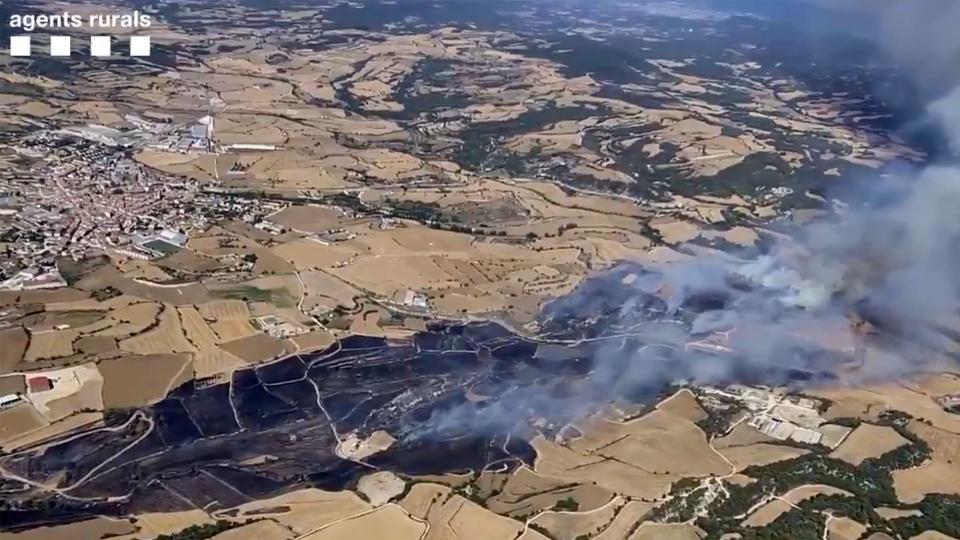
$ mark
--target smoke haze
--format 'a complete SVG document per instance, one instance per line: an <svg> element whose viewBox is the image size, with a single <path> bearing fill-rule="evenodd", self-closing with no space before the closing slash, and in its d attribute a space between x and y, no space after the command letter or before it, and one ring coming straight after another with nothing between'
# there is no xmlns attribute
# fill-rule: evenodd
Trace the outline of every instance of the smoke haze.
<svg viewBox="0 0 960 540"><path fill-rule="evenodd" d="M508 429L533 414L567 417L582 415L606 402L652 395L671 382L722 383L813 384L838 377L847 382L901 377L948 363L959 349L952 337L960 334L957 318L960 295L960 167L955 162L906 171L892 179L879 179L860 199L880 203L835 205L835 216L799 228L764 254L703 255L682 263L642 268L630 263L587 281L574 293L546 307L545 320L602 312L612 297L621 306L606 338L577 345L588 349L593 368L572 392L558 392L548 381L506 391L481 405L467 404L436 412L422 429L428 431ZM858 16L867 8L879 23L874 38L929 97L927 117L942 127L951 148L960 155L960 35L952 27L960 18L960 1L927 0L919 2L875 2L844 5ZM862 327L874 327L878 336L868 338Z"/></svg>

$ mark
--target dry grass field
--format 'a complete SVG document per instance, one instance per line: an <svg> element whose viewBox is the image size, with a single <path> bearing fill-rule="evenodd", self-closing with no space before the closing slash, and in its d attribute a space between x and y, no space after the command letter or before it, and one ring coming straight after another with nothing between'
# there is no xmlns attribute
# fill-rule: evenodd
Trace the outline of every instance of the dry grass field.
<svg viewBox="0 0 960 540"><path fill-rule="evenodd" d="M217 344L220 340L195 307L186 306L177 308L180 321L185 335L195 349L202 350L215 348Z"/></svg>
<svg viewBox="0 0 960 540"><path fill-rule="evenodd" d="M695 423L707 418L707 414L698 403L695 395L688 389L684 388L666 399L657 404L656 408L672 415Z"/></svg>
<svg viewBox="0 0 960 540"><path fill-rule="evenodd" d="M346 538L387 538L399 540L420 540L426 528L425 524L412 520L399 506L387 505L378 508L370 512L343 519L319 530L300 537L304 540L338 540Z"/></svg>
<svg viewBox="0 0 960 540"><path fill-rule="evenodd" d="M594 510L607 504L615 496L611 491L592 483L585 483L572 485L567 481L550 478L540 475L526 467L520 467L510 474L502 484L496 488L500 491L485 501L486 507L498 514L515 517L528 515L554 507L559 501L570 498L576 501L581 511Z"/></svg>
<svg viewBox="0 0 960 540"><path fill-rule="evenodd" d="M163 308L162 304L151 302L140 302L114 308L107 313L111 322L111 326L97 332L96 335L123 338L137 334L156 322Z"/></svg>
<svg viewBox="0 0 960 540"><path fill-rule="evenodd" d="M426 521L430 526L425 539L438 540L452 537L467 540L482 540L488 538L515 538L524 526L519 522L496 514L458 495L449 496L450 488L433 484L416 484L400 504L414 517ZM417 488L422 485L427 487Z"/></svg>
<svg viewBox="0 0 960 540"><path fill-rule="evenodd" d="M245 320L251 317L249 309L246 303L240 300L218 300L200 304L197 308L201 315L206 319L216 320L216 321L241 319Z"/></svg>
<svg viewBox="0 0 960 540"><path fill-rule="evenodd" d="M598 540L627 540L631 537L631 533L636 525L656 506L652 503L646 503L638 501L630 501L620 509L613 521L599 534L594 537Z"/></svg>
<svg viewBox="0 0 960 540"><path fill-rule="evenodd" d="M283 341L264 334L256 334L251 336L219 344L221 349L248 363L257 363L272 359L286 353L290 353L295 350L288 341Z"/></svg>
<svg viewBox="0 0 960 540"><path fill-rule="evenodd" d="M884 410L891 409L905 412L916 418L922 418L931 423L933 427L960 434L960 416L946 412L934 399L935 393L925 391L925 381L929 382L930 378L921 378L913 381L910 387L895 383L880 383L864 387L843 387L816 389L813 393L831 400L835 403L828 409L826 417L833 418L844 416L854 416L866 421L876 421L878 414ZM940 384L934 383L934 390Z"/></svg>
<svg viewBox="0 0 960 540"><path fill-rule="evenodd" d="M675 474L683 476L703 476L728 473L731 468L708 446L705 433L690 420L676 416L665 410L656 410L637 419L626 422L617 422L598 417L594 417L578 425L584 435L567 443L570 449L583 455L588 455L630 464L647 471L663 474Z"/></svg>
<svg viewBox="0 0 960 540"><path fill-rule="evenodd" d="M235 517L239 519L256 518L262 517L272 519L299 534L303 534L337 521L360 514L371 509L370 505L350 491L330 492L312 488L293 491L276 497L247 503L237 507ZM228 517L227 513L221 512L214 516L220 518Z"/></svg>
<svg viewBox="0 0 960 540"><path fill-rule="evenodd" d="M357 491L363 494L370 503L375 506L381 506L403 492L405 488L405 482L393 473L388 471L380 471L362 476L357 484Z"/></svg>
<svg viewBox="0 0 960 540"><path fill-rule="evenodd" d="M885 520L889 520L903 517L918 516L922 515L921 510L911 509L902 509L887 507L876 507L874 509L879 516Z"/></svg>
<svg viewBox="0 0 960 540"><path fill-rule="evenodd" d="M230 318L232 319L221 319L209 324L210 329L216 334L216 343L222 343L248 337L258 333L256 329L251 324L248 319Z"/></svg>
<svg viewBox="0 0 960 540"><path fill-rule="evenodd" d="M167 392L194 378L193 359L188 353L170 354L129 355L102 361L97 365L104 379L103 395L104 406L108 408L121 408L145 406L160 400L165 396Z"/></svg>
<svg viewBox="0 0 960 540"><path fill-rule="evenodd" d="M535 437L531 443L538 455L535 465L535 471L540 474L570 482L594 482L609 491L643 499L653 499L666 495L674 481L679 480L679 476L668 474L656 474L647 470L601 457L583 455L558 444L547 440L542 437Z"/></svg>
<svg viewBox="0 0 960 540"><path fill-rule="evenodd" d="M142 354L158 354L182 352L194 352L195 348L185 336L175 307L166 305L158 317L159 323L156 327L120 342L119 348L127 352Z"/></svg>
<svg viewBox="0 0 960 540"><path fill-rule="evenodd" d="M831 520L828 527L828 532L827 536L828 540L859 540L868 528L863 524L846 517L839 517Z"/></svg>
<svg viewBox="0 0 960 540"><path fill-rule="evenodd" d="M23 402L0 410L0 446L6 446L8 442L21 437L26 434L47 426L49 422L37 411L34 406L27 402Z"/></svg>
<svg viewBox="0 0 960 540"><path fill-rule="evenodd" d="M794 489L773 500L756 510L741 523L745 526L752 527L763 527L774 521L784 513L789 511L793 505L797 505L803 501L820 494L833 495L852 496L849 492L828 485L804 485Z"/></svg>
<svg viewBox="0 0 960 540"><path fill-rule="evenodd" d="M293 532L274 521L268 520L262 520L241 526L218 534L212 537L212 540L291 540L296 536Z"/></svg>
<svg viewBox="0 0 960 540"><path fill-rule="evenodd" d="M5 450L16 451L50 439L76 429L95 426L103 421L103 412L82 412L16 436L4 442L0 443Z"/></svg>
<svg viewBox="0 0 960 540"><path fill-rule="evenodd" d="M944 534L938 531L926 531L922 533L911 538L910 540L958 540L950 536Z"/></svg>
<svg viewBox="0 0 960 540"><path fill-rule="evenodd" d="M808 450L781 445L760 443L746 446L733 446L719 450L721 454L734 464L737 470L741 471L752 465L763 465L791 459L807 454Z"/></svg>
<svg viewBox="0 0 960 540"><path fill-rule="evenodd" d="M909 423L908 429L913 433L925 441L930 447L934 458L947 462L960 464L960 434L929 425L920 421L914 420Z"/></svg>
<svg viewBox="0 0 960 540"><path fill-rule="evenodd" d="M14 370L22 361L30 341L29 335L22 327L12 327L0 330L0 342L4 343L0 350L0 374L7 373Z"/></svg>
<svg viewBox="0 0 960 540"><path fill-rule="evenodd" d="M700 540L703 536L700 530L694 526L689 524L673 524L643 523L629 540Z"/></svg>
<svg viewBox="0 0 960 540"><path fill-rule="evenodd" d="M922 465L911 469L894 471L892 475L897 496L900 501L906 503L916 503L922 500L924 496L931 493L960 494L960 464L933 459Z"/></svg>
<svg viewBox="0 0 960 540"><path fill-rule="evenodd" d="M39 360L63 358L74 354L73 342L79 335L79 331L74 329L67 330L53 330L35 333L30 336L29 346L26 351L23 358L25 362L35 362Z"/></svg>
<svg viewBox="0 0 960 540"><path fill-rule="evenodd" d="M873 425L868 423L862 423L851 433L847 437L841 445L829 455L834 458L842 460L857 466L865 459L880 456L899 447L911 443L890 427Z"/></svg>
<svg viewBox="0 0 960 540"><path fill-rule="evenodd" d="M546 529L552 537L561 540L574 540L582 536L592 537L604 530L612 523L622 506L627 502L623 499L618 497L609 504L597 509L586 511L564 512L556 511L547 511L540 514L531 522Z"/></svg>
<svg viewBox="0 0 960 540"><path fill-rule="evenodd" d="M399 503L409 514L421 520L425 520L433 505L447 499L452 490L447 486L426 482L421 482L413 485L405 496Z"/></svg>
<svg viewBox="0 0 960 540"><path fill-rule="evenodd" d="M270 221L286 228L310 234L321 233L342 227L350 218L341 210L334 207L327 207L308 205L289 207L269 217Z"/></svg>
<svg viewBox="0 0 960 540"><path fill-rule="evenodd" d="M201 510L189 510L185 511L160 513L145 513L136 515L135 532L118 536L113 540L138 540L177 533L190 526L212 523L213 521L207 513Z"/></svg>
<svg viewBox="0 0 960 540"><path fill-rule="evenodd" d="M135 527L125 519L114 519L103 517L97 517L63 525L41 527L17 533L0 532L0 540L75 540L88 538L92 539L118 536L127 534L135 531Z"/></svg>

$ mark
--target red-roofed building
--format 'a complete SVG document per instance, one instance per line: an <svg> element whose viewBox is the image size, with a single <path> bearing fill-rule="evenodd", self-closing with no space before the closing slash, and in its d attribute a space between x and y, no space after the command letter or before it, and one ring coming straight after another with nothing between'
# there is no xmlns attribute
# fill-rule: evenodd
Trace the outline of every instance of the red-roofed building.
<svg viewBox="0 0 960 540"><path fill-rule="evenodd" d="M51 380L47 377L43 376L39 376L35 377L28 378L28 384L30 392L34 393L37 392L41 392L50 390L53 388L53 384Z"/></svg>

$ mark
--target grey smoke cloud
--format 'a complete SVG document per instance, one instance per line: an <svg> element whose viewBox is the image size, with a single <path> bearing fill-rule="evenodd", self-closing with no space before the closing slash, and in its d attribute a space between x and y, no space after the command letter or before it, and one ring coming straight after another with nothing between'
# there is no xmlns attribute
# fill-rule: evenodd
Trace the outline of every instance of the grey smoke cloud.
<svg viewBox="0 0 960 540"><path fill-rule="evenodd" d="M911 72L920 84L935 94L941 94L954 88L960 80L960 36L955 29L960 20L960 2L953 0L907 0L899 1L853 2L861 9L874 12L878 20L877 31L871 35L893 58L902 68Z"/></svg>
<svg viewBox="0 0 960 540"><path fill-rule="evenodd" d="M648 268L649 272L621 268L599 277L559 303L568 311L592 313L608 297L621 302L613 338L591 344L592 370L575 391L556 395L547 382L507 390L484 405L466 404L436 413L413 434L426 436L438 430L479 431L508 429L536 413L572 418L622 398L655 391L670 382L712 383L721 382L784 383L797 371L817 375L843 369L845 376L860 380L902 377L926 369L960 347L937 326L955 319L960 310L960 165L953 163L906 171L893 180L878 180L873 189L886 195L882 204L853 204L837 211L837 216L801 227L764 254L701 256L687 262ZM873 37L931 98L927 108L928 119L940 123L953 149L960 155L960 33L953 28L960 20L960 0L919 0L840 4L850 14L872 17L876 23ZM854 354L865 338L851 327L851 313L862 314L884 329L883 340L872 344L879 350L865 361ZM649 307L652 292L664 300L667 321L653 322ZM864 201L874 198L864 192Z"/></svg>

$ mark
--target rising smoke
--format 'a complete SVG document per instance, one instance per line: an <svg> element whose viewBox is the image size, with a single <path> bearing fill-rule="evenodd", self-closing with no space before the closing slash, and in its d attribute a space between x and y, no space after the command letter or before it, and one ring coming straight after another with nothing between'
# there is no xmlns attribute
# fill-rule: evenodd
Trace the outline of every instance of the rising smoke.
<svg viewBox="0 0 960 540"><path fill-rule="evenodd" d="M648 398L669 383L814 383L836 378L858 381L901 377L948 363L959 348L949 327L960 314L960 168L955 157L942 163L905 171L893 179L878 178L856 204L836 206L834 216L799 228L762 255L746 254L699 256L686 262L643 268L630 263L587 281L578 291L547 308L548 318L599 312L610 297L620 302L612 338L587 345L593 369L572 388L561 392L549 380L523 387L504 386L502 393L480 405L466 403L435 412L426 423L415 428L416 436L450 431L475 433L508 429L535 414L559 420L583 415L610 401ZM926 121L938 124L953 151L960 156L960 34L947 27L960 20L960 3L953 0L923 0L916 2L861 3L846 15L875 18L873 38L913 79L928 100ZM874 328L876 336L868 337L862 328ZM868 347L874 354L859 354Z"/></svg>

